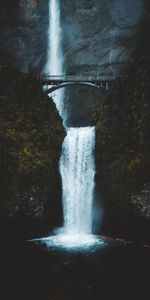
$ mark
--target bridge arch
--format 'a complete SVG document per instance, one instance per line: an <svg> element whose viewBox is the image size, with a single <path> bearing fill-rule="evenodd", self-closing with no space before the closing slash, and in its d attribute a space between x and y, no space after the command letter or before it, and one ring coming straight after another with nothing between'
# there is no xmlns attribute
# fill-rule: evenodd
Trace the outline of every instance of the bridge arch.
<svg viewBox="0 0 150 300"><path fill-rule="evenodd" d="M53 86L53 85L49 88L50 87L45 88L45 93L48 94L52 93L53 92L62 88L76 86L83 86L90 87L94 89L95 89L100 92L102 90L106 90L104 91L108 90L108 86L106 82L105 87L103 84L99 85L93 83L87 82L66 82L64 83L59 83Z"/></svg>
<svg viewBox="0 0 150 300"><path fill-rule="evenodd" d="M85 86L93 88L99 91L103 90L107 91L117 77L113 75L87 75L58 75L42 74L39 79L44 88L45 93L48 94L65 87L74 86L78 85L79 86Z"/></svg>

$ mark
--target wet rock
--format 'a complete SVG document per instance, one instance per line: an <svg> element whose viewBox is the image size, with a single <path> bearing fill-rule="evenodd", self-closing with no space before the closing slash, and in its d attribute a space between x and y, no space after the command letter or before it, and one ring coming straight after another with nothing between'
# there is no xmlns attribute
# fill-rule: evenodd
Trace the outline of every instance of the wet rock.
<svg viewBox="0 0 150 300"><path fill-rule="evenodd" d="M67 72L99 73L100 72L118 72L130 58L134 45L135 27L144 11L144 0L107 0L95 1L91 0L71 1L67 0L65 1L60 1L61 7L63 34L63 45ZM33 71L36 72L41 72L46 60L47 39L47 32L49 21L49 13L48 8L49 0L18 0L12 1L8 0L6 1L2 0L0 6L1 10L0 21L1 28L0 30L1 40L0 53L4 53L12 62L25 72Z"/></svg>
<svg viewBox="0 0 150 300"><path fill-rule="evenodd" d="M129 1L121 0L117 0L113 1L109 0L95 1L90 0L74 1L67 1L67 5L62 6L64 33L64 46L66 57L66 67L69 72L73 71L77 73L79 72L98 73L104 72L108 73L113 72L115 73L120 71L129 59L134 48L134 42L135 28L144 10L143 0L133 0Z"/></svg>
<svg viewBox="0 0 150 300"><path fill-rule="evenodd" d="M41 72L46 59L47 39L48 15L48 1L24 0L17 1L19 0L12 1L8 0L6 1L1 1L0 7L1 7L0 23L1 25L0 33L1 39L0 54L5 55L8 60L24 72Z"/></svg>

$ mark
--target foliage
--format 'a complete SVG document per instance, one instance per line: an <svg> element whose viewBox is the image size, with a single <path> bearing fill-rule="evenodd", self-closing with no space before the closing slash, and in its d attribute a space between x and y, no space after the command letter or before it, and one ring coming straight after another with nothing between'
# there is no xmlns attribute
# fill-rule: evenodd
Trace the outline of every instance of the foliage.
<svg viewBox="0 0 150 300"><path fill-rule="evenodd" d="M61 120L51 99L43 93L39 82L29 76L24 76L7 63L1 60L0 63L0 80L1 84L0 103L0 146L0 155L1 153L0 166L1 171L0 178L1 185L0 194L0 215L15 218L32 217L43 217L47 212L47 204L57 184L58 176L57 172L62 142L65 134Z"/></svg>
<svg viewBox="0 0 150 300"><path fill-rule="evenodd" d="M104 204L107 214L115 219L119 219L123 222L127 222L136 218L144 216L137 204L131 200L140 195L140 200L146 187L150 182L150 138L149 140L150 127L150 45L147 43L150 25L150 17L146 15L139 25L136 38L137 47L134 56L134 63L130 66L126 72L127 76L116 80L112 88L104 98L94 118L96 125L96 150L97 172L97 181L104 200Z"/></svg>

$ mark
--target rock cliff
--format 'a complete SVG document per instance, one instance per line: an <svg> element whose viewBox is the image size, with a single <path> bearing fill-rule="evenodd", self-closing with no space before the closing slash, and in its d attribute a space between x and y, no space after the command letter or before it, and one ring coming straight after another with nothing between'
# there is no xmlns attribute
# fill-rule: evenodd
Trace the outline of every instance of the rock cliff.
<svg viewBox="0 0 150 300"><path fill-rule="evenodd" d="M63 36L63 45L67 71L71 73L81 72L115 72L121 69L125 62L129 59L134 47L134 43L135 27L144 10L144 0L103 0L99 1L89 0L72 1L66 0L61 0L61 5ZM47 39L48 19L48 6L49 0L16 0L12 2L11 0L2 0L0 6L1 11L0 18L1 30L0 28L1 41L0 52L5 54L10 60L22 70L26 72L32 71L41 72L46 60Z"/></svg>
<svg viewBox="0 0 150 300"><path fill-rule="evenodd" d="M79 72L79 71L91 73L108 72L118 72L130 58L132 52L134 48L134 44L135 28L140 18L144 11L144 1L140 0L100 0L102 1L86 0L77 1L65 1L65 5L62 6L64 33L64 47L66 55L66 67L69 72Z"/></svg>
<svg viewBox="0 0 150 300"><path fill-rule="evenodd" d="M2 0L0 4L0 37L0 53L8 59L12 63L24 72L33 72L40 73L43 65L44 65L46 57L47 41L48 14L48 1L38 0L17 0L13 1L9 0Z"/></svg>
<svg viewBox="0 0 150 300"><path fill-rule="evenodd" d="M63 45L65 57L66 74L96 74L103 73L108 74L112 73L116 74L120 73L131 59L135 46L136 26L138 23L146 8L145 4L143 0L104 0L98 1L90 0L72 1L66 0L61 2L63 34ZM69 115L68 124L75 126L89 125L91 117L100 103L103 93L95 93L89 89L77 88L73 90L67 90L71 105L69 105Z"/></svg>

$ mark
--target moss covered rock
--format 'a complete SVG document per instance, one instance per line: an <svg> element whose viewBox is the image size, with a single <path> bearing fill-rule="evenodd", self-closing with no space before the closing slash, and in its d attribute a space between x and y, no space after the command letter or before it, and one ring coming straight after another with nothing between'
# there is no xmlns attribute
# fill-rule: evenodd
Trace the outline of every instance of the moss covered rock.
<svg viewBox="0 0 150 300"><path fill-rule="evenodd" d="M104 201L105 210L107 217L118 222L118 229L120 229L120 223L124 226L128 226L129 222L145 222L146 219L150 221L149 214L149 189L145 188L150 186L150 141L149 137L150 127L150 82L150 51L149 46L146 41L150 22L148 14L140 23L137 33L137 49L134 54L135 64L128 67L127 73L127 77L122 79L117 80L112 88L104 98L100 106L98 111L95 115L96 131L96 151L97 173L97 182Z"/></svg>
<svg viewBox="0 0 150 300"><path fill-rule="evenodd" d="M60 196L61 186L58 169L58 164L61 152L61 148L65 133L62 123L52 99L45 95L42 90L40 83L29 76L25 77L19 72L13 68L7 63L1 60L0 65L0 80L1 84L0 103L0 153L1 157L0 162L0 170L1 168L0 181L1 185L0 192L0 217L5 218L19 220L30 220L49 219L49 224L56 221L57 216L60 214Z"/></svg>

